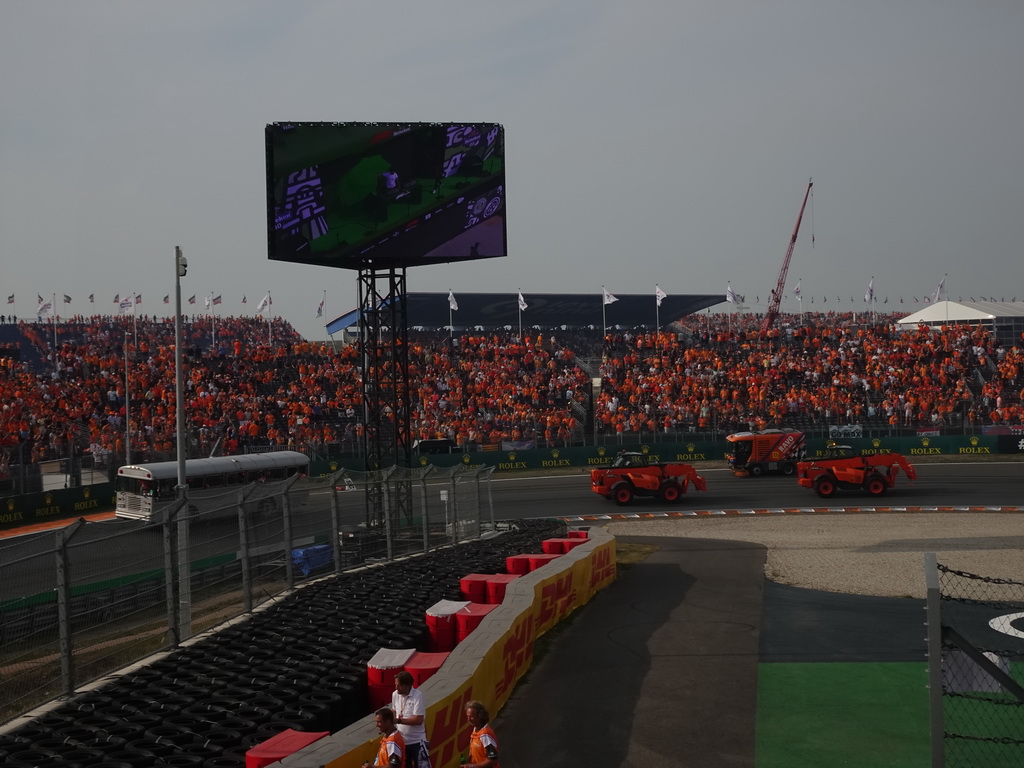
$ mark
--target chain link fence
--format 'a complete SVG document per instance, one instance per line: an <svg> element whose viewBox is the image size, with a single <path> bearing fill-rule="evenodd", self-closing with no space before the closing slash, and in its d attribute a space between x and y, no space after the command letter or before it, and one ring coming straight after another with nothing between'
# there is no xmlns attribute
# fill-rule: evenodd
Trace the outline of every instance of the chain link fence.
<svg viewBox="0 0 1024 768"><path fill-rule="evenodd" d="M0 549L0 723L55 697L72 694L85 684L233 618L244 614L308 579L484 536L494 529L490 487L492 468L459 466L448 469L392 469L369 473L344 471L318 478L295 477L279 483L251 484L197 504L179 500L162 508L153 522L119 520L92 523L82 520L57 531L10 539Z"/></svg>
<svg viewBox="0 0 1024 768"><path fill-rule="evenodd" d="M1024 765L1024 582L984 576L952 569L939 563L931 555L927 558L929 653L933 768L998 768Z"/></svg>

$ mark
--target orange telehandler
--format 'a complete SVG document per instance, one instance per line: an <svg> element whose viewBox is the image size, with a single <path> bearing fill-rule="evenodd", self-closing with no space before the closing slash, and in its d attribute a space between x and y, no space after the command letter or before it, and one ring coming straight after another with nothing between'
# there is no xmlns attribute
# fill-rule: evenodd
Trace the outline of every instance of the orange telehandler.
<svg viewBox="0 0 1024 768"><path fill-rule="evenodd" d="M825 456L811 461L806 461L798 463L798 481L801 486L814 489L821 498L830 498L839 490L866 490L871 496L882 496L893 486L901 468L912 483L917 478L916 471L903 455L894 453L865 455L857 455L852 447L844 445L828 445Z"/></svg>
<svg viewBox="0 0 1024 768"><path fill-rule="evenodd" d="M675 503L690 485L701 491L706 491L706 482L691 465L683 463L660 463L650 461L647 455L637 452L620 452L609 467L591 470L591 490L607 499L613 500L620 506L627 505L637 496L657 497L666 503Z"/></svg>

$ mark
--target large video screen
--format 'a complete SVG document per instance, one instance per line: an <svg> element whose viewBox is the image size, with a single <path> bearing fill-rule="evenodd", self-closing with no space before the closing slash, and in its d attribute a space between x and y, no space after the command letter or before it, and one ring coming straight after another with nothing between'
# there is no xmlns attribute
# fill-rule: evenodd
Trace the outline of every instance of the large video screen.
<svg viewBox="0 0 1024 768"><path fill-rule="evenodd" d="M275 123L266 126L269 259L344 268L411 266L506 256L507 252L503 126L493 123Z"/></svg>

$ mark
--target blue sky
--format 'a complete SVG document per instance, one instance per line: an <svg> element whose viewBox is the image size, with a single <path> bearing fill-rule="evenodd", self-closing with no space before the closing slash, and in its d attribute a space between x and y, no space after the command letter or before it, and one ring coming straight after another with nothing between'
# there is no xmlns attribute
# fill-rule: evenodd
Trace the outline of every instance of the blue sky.
<svg viewBox="0 0 1024 768"><path fill-rule="evenodd" d="M1024 151L1021 147L1024 4L1014 1L960 3L944 0L858 3L787 0L463 3L433 2L68 2L4 0L0 16L0 294L15 294L18 316L35 315L37 294L73 297L61 311L114 312L114 293L140 292L144 311L165 314L162 296L173 292L173 247L180 244L191 264L182 295L221 294L225 313L251 312L269 289L277 312L310 338L324 337L315 311L326 289L328 316L357 304L354 272L271 262L266 258L264 124L278 121L496 121L506 129L509 257L409 270L410 291L594 292L633 293L725 293L727 283L762 311L780 269L808 179L814 177L814 193L790 267L787 291L800 280L804 298L829 296L829 308L859 309L870 278L880 299L930 295L946 274L949 296L1024 297Z"/></svg>

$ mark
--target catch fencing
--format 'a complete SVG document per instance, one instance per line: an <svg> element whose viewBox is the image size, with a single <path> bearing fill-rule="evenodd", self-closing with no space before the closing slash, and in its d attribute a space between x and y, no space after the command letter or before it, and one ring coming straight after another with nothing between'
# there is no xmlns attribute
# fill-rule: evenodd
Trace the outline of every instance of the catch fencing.
<svg viewBox="0 0 1024 768"><path fill-rule="evenodd" d="M495 528L490 483L493 468L459 466L450 468L390 469L373 472L342 471L316 478L295 477L279 483L251 484L197 504L181 499L160 510L156 521L79 521L59 530L9 539L0 546L0 724L57 696L72 694L86 684L231 619L248 613L303 581L484 536Z"/></svg>
<svg viewBox="0 0 1024 768"><path fill-rule="evenodd" d="M932 768L999 768L1024 765L1024 582L984 576L952 569L936 562L934 554L926 556Z"/></svg>

